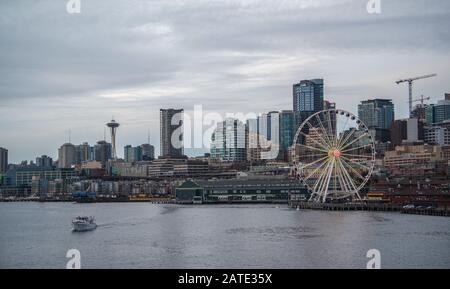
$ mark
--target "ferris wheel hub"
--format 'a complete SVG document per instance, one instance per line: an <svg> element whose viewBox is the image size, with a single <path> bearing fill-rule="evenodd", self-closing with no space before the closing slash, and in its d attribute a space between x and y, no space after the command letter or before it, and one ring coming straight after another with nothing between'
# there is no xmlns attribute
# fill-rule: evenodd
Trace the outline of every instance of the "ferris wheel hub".
<svg viewBox="0 0 450 289"><path fill-rule="evenodd" d="M333 152L333 156L336 158L339 158L341 155L341 151L337 149L336 148Z"/></svg>

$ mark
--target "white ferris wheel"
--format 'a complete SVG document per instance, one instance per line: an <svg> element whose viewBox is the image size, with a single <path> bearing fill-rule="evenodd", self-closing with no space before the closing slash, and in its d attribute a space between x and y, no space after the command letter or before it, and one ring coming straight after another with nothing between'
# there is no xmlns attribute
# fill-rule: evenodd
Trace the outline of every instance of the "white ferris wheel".
<svg viewBox="0 0 450 289"><path fill-rule="evenodd" d="M375 147L372 135L364 123L351 113L340 109L331 109L317 112L306 119L300 126L295 135L293 145L294 174L307 186L311 194L310 201L323 202L342 200L361 200L359 192L369 180L375 164Z"/></svg>

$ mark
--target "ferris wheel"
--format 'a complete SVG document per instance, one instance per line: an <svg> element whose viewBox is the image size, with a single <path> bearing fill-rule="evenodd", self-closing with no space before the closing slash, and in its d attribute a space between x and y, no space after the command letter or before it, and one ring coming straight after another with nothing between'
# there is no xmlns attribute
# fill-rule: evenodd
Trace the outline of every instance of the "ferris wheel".
<svg viewBox="0 0 450 289"><path fill-rule="evenodd" d="M375 160L375 148L373 137L364 123L351 113L340 109L331 109L318 112L308 117L300 126L295 135L293 152L294 173L307 187L311 193L310 201L323 202L346 199L348 200L361 199L359 192L369 180L374 168Z"/></svg>

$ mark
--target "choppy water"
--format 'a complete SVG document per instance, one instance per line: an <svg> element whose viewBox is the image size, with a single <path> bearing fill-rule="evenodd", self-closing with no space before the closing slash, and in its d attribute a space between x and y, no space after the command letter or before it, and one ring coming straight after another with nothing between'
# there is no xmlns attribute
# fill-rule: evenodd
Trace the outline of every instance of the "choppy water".
<svg viewBox="0 0 450 289"><path fill-rule="evenodd" d="M365 268L367 263L366 252L373 248L381 250L381 263L383 268L450 268L450 218L427 216L405 215L395 213L359 212L295 211L284 206L268 205L203 205L196 206L160 205L145 203L116 203L82 204L60 203L0 203L0 268L65 268L67 251L73 247L81 252L81 264L83 268ZM72 233L70 221L76 215L94 215L99 226L94 232Z"/></svg>

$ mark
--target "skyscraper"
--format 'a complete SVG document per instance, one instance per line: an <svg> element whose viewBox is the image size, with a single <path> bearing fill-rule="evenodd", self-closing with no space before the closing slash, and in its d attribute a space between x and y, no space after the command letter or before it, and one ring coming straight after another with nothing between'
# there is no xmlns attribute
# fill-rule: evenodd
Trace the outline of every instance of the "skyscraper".
<svg viewBox="0 0 450 289"><path fill-rule="evenodd" d="M323 110L324 106L324 83L323 79L312 79L310 80L303 80L298 83L293 85L293 111L299 113L302 120L303 120L314 113Z"/></svg>
<svg viewBox="0 0 450 289"><path fill-rule="evenodd" d="M112 148L111 144L103 140L99 141L98 141L94 148L95 156L95 160L102 163L102 164L104 167L110 158L111 160L112 154Z"/></svg>
<svg viewBox="0 0 450 289"><path fill-rule="evenodd" d="M390 130L393 123L395 119L394 112L394 105L391 100L387 99L375 99L371 100L362 101L358 106L358 116L361 121L366 124L370 131L376 142L384 143L390 141L391 137Z"/></svg>
<svg viewBox="0 0 450 289"><path fill-rule="evenodd" d="M7 171L8 167L8 150L4 148L0 147L0 173L3 173Z"/></svg>
<svg viewBox="0 0 450 289"><path fill-rule="evenodd" d="M358 115L359 119L365 123L368 128L385 129L389 130L394 120L394 105L391 100L387 99L375 99L371 100L362 101L358 106Z"/></svg>
<svg viewBox="0 0 450 289"><path fill-rule="evenodd" d="M336 114L333 113L328 116L326 116L330 118L329 122L325 120L325 124L331 123L332 128L331 129L331 133L332 131L333 135L337 135L337 119ZM325 100L324 103L324 110L331 110L336 109L336 103L335 103Z"/></svg>
<svg viewBox="0 0 450 289"><path fill-rule="evenodd" d="M94 157L93 148L86 142L83 143L75 146L76 152L76 160L77 164L80 164L84 162L94 160Z"/></svg>
<svg viewBox="0 0 450 289"><path fill-rule="evenodd" d="M58 167L61 168L69 168L73 165L76 164L76 152L75 147L73 144L69 143L65 143L59 148L58 153Z"/></svg>
<svg viewBox="0 0 450 289"><path fill-rule="evenodd" d="M227 162L241 162L247 160L246 139L246 132L245 125L240 121L236 119L226 119L225 121L217 123L217 127L214 131L212 138L211 151L211 158L216 159Z"/></svg>
<svg viewBox="0 0 450 289"><path fill-rule="evenodd" d="M50 157L46 155L42 155L42 156L36 158L36 165L39 167L45 167L49 168L53 166L53 159Z"/></svg>
<svg viewBox="0 0 450 289"><path fill-rule="evenodd" d="M161 155L164 157L171 157L173 158L182 157L184 153L183 146L183 117L184 109L160 109L160 143Z"/></svg>
<svg viewBox="0 0 450 289"><path fill-rule="evenodd" d="M395 120L392 125L391 128L390 135L391 133L391 142L394 148L403 144L401 143L408 138L407 121L408 120L402 119L400 120Z"/></svg>
<svg viewBox="0 0 450 289"><path fill-rule="evenodd" d="M272 140L272 134L276 134L278 130L278 122L275 122L279 119L276 117L280 115L278 111L272 111L267 113L265 113L258 116L258 132L260 135L265 137L268 141ZM278 135L274 135L274 137L278 137Z"/></svg>
<svg viewBox="0 0 450 289"><path fill-rule="evenodd" d="M261 159L260 156L260 150L258 132L258 119L247 119L246 124L246 133L245 138L246 136L247 157L247 161L251 162L252 163Z"/></svg>
<svg viewBox="0 0 450 289"><path fill-rule="evenodd" d="M154 146L150 144L143 144L139 147L141 147L142 153L142 160L147 161L153 160L155 159L154 150Z"/></svg>
<svg viewBox="0 0 450 289"><path fill-rule="evenodd" d="M124 147L124 158L125 162L134 162L141 161L142 159L142 150L141 146L133 147L130 145L128 145Z"/></svg>
<svg viewBox="0 0 450 289"><path fill-rule="evenodd" d="M295 115L294 111L284 110L279 113L279 126L280 148L279 159L286 161L288 160L288 153L289 147L293 145L293 142L297 127Z"/></svg>
<svg viewBox="0 0 450 289"><path fill-rule="evenodd" d="M432 104L427 107L426 112L426 120L427 124L431 125L432 124L438 124L450 119L450 95L446 93L446 98L443 100L439 100L437 104Z"/></svg>

